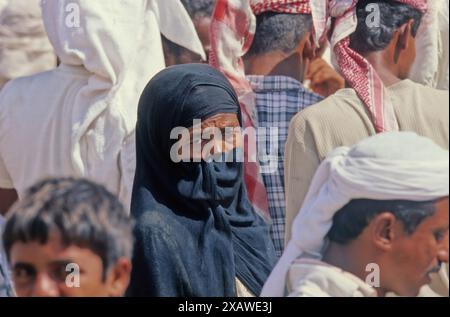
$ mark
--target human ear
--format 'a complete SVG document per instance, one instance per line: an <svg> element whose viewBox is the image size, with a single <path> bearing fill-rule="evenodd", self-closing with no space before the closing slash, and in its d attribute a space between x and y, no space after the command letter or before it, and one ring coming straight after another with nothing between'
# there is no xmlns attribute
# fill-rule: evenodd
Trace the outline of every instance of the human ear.
<svg viewBox="0 0 450 317"><path fill-rule="evenodd" d="M402 25L398 31L399 33L399 37L397 45L401 50L407 50L410 44L409 38L412 36L412 30L414 22L413 18L406 23L403 26Z"/></svg>
<svg viewBox="0 0 450 317"><path fill-rule="evenodd" d="M120 258L115 264L109 271L107 280L108 282L108 293L110 297L122 297L125 293L128 287L130 280L132 265L130 260L126 258Z"/></svg>
<svg viewBox="0 0 450 317"><path fill-rule="evenodd" d="M395 232L395 225L397 221L395 215L389 212L385 212L376 216L371 222L369 226L371 234L371 239L374 245L379 249L384 251L388 251L392 249L392 245L396 235Z"/></svg>

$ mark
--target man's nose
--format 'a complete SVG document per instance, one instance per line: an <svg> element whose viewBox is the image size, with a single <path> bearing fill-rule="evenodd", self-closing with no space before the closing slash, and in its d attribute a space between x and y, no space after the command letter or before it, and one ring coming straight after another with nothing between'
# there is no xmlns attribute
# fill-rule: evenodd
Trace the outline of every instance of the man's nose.
<svg viewBox="0 0 450 317"><path fill-rule="evenodd" d="M447 263L449 262L449 234L447 233L445 238L441 243L438 252L438 260L442 262Z"/></svg>
<svg viewBox="0 0 450 317"><path fill-rule="evenodd" d="M444 248L438 251L438 260L441 262L448 263L449 261L449 254L448 247L446 248Z"/></svg>
<svg viewBox="0 0 450 317"><path fill-rule="evenodd" d="M33 298L34 297L56 297L59 295L58 288L55 282L46 274L39 274L36 278L32 293Z"/></svg>

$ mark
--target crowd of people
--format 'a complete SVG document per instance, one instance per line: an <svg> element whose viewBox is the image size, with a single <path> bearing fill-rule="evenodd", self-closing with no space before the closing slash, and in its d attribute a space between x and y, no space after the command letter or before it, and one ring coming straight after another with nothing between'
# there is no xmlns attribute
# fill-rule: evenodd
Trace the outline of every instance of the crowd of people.
<svg viewBox="0 0 450 317"><path fill-rule="evenodd" d="M0 0L0 296L187 297L330 297L449 296L449 95L448 0L91 0Z"/></svg>

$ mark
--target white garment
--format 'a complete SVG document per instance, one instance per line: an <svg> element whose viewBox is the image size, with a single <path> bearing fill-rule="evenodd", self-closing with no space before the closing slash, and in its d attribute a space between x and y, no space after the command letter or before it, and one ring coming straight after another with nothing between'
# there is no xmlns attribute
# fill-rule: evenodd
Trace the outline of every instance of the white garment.
<svg viewBox="0 0 450 317"><path fill-rule="evenodd" d="M188 21L192 24L191 35L186 41L201 43L185 9L179 1L139 0L118 0L102 1L80 0L43 0L42 5L44 22L51 42L61 62L60 66L55 70L12 81L5 86L0 95L0 188L16 188L20 197L28 187L44 177L85 177L102 184L119 196L126 207L130 206L132 185L135 167L135 147L134 136L139 98L146 85L153 76L165 67L160 34L160 29L170 30L170 26L160 27L158 21L161 17L160 9L170 12L174 19L186 19L185 27L189 29Z"/></svg>
<svg viewBox="0 0 450 317"><path fill-rule="evenodd" d="M32 75L36 73L52 69L56 66L56 56L46 34L43 24L39 0L0 0L0 89L8 81L15 78Z"/></svg>
<svg viewBox="0 0 450 317"><path fill-rule="evenodd" d="M326 236L331 227L334 214L353 199L358 199L427 201L449 196L449 152L441 148L430 140L410 132L393 132L379 134L363 141L351 148L341 147L332 152L320 165L313 179L309 191L292 227L292 237L280 260L272 272L263 289L262 296L276 297L283 296L287 273L292 262L301 256L306 254L316 259L321 259L323 249L326 245Z"/></svg>
<svg viewBox="0 0 450 317"><path fill-rule="evenodd" d="M375 289L354 275L338 268L317 260L301 259L293 262L289 270L288 277L288 289L289 297L377 297L377 293Z"/></svg>
<svg viewBox="0 0 450 317"><path fill-rule="evenodd" d="M434 0L428 2L428 12L423 18L422 22L417 35L416 42L417 54L416 59L411 71L410 78L419 83L438 89L445 90L449 90L449 0Z"/></svg>

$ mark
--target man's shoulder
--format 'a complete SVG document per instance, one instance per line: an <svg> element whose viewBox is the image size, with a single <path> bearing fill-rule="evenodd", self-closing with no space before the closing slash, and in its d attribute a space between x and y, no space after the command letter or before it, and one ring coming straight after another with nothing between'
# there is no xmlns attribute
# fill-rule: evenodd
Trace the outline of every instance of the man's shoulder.
<svg viewBox="0 0 450 317"><path fill-rule="evenodd" d="M353 106L360 106L361 102L357 96L353 89L342 89L336 93L304 109L296 114L291 122L291 125L300 126L305 126L308 124L317 124L329 122L336 122L336 119L340 117L345 113L349 111L354 111Z"/></svg>
<svg viewBox="0 0 450 317"><path fill-rule="evenodd" d="M449 104L449 90L440 90L414 82L410 80L406 80L389 88L390 92L394 92L395 96L394 99L395 105L399 110L400 112L405 113L405 112L416 115L420 115L422 118L426 117L430 119L448 120Z"/></svg>
<svg viewBox="0 0 450 317"><path fill-rule="evenodd" d="M404 80L398 84L393 86L391 89L395 91L415 91L425 95L426 97L430 96L433 98L448 98L449 94L449 90L442 90L438 89L415 82L411 80Z"/></svg>

